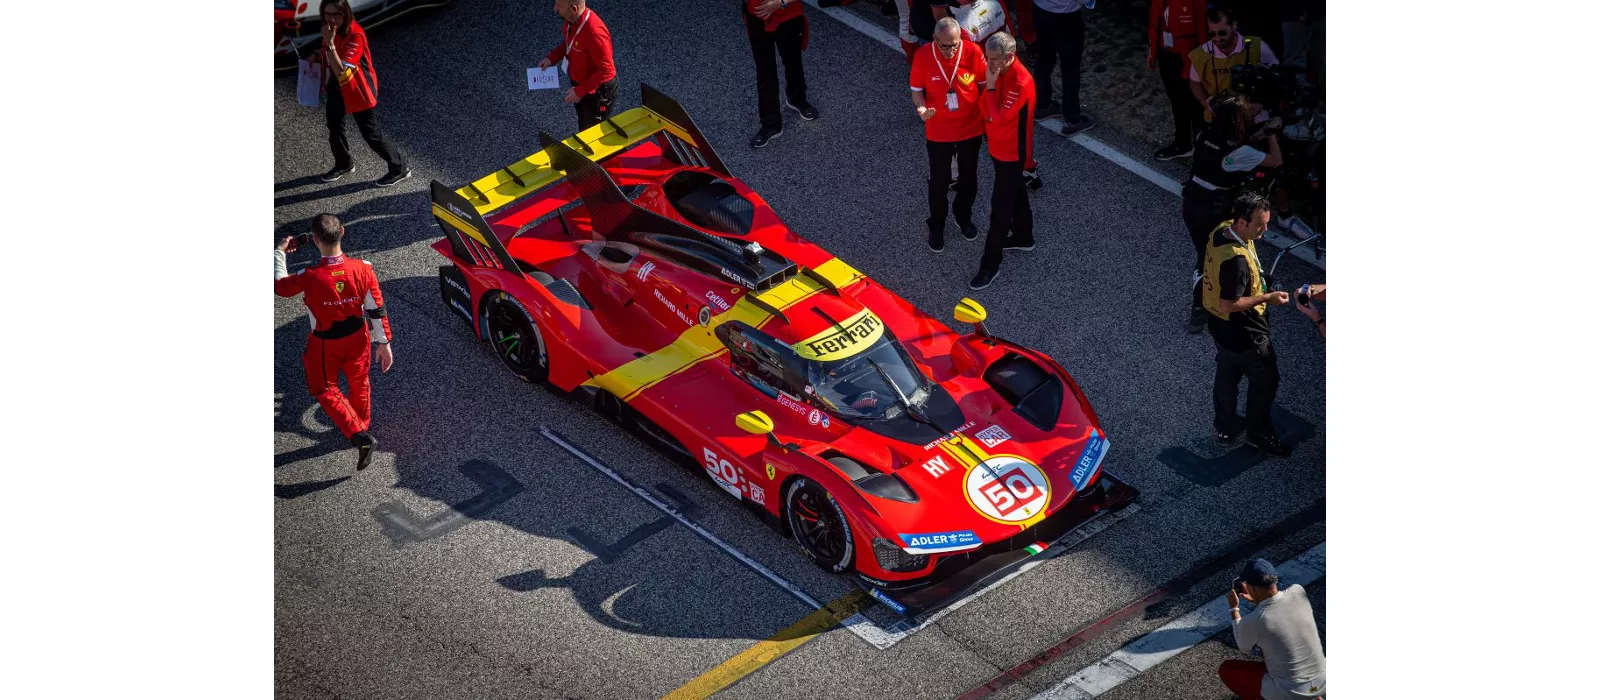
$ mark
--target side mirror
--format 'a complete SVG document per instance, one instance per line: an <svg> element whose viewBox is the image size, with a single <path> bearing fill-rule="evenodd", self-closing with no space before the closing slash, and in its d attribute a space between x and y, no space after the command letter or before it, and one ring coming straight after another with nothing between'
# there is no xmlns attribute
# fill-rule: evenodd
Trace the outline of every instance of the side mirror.
<svg viewBox="0 0 1600 700"><path fill-rule="evenodd" d="M983 305L970 298L962 298L955 307L954 316L957 321L964 323L972 324L976 333L985 337L989 335L985 323L987 315Z"/></svg>
<svg viewBox="0 0 1600 700"><path fill-rule="evenodd" d="M787 451L787 447L780 442L773 433L774 424L769 416L762 411L757 410L739 414L735 420L737 426L744 431L753 435L765 435L770 446L774 447L781 451Z"/></svg>

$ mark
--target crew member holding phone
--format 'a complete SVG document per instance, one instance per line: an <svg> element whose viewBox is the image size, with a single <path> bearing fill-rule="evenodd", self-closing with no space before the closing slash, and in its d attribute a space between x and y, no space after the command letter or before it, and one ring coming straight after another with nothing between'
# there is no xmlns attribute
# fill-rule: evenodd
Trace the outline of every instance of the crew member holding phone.
<svg viewBox="0 0 1600 700"><path fill-rule="evenodd" d="M919 117L923 122L930 166L928 197L930 209L928 246L936 253L944 249L944 228L949 207L950 167L952 156L956 159L959 174L955 183L955 218L965 240L975 240L978 232L972 220L972 209L977 193L977 164L985 125L977 103L981 93L981 83L987 72L987 64L982 47L961 37L961 26L953 17L944 17L935 24L935 43L917 48L910 75L911 98Z"/></svg>
<svg viewBox="0 0 1600 700"><path fill-rule="evenodd" d="M311 240L322 255L318 262L291 275L287 270L286 254L298 247L299 237L285 237L275 249L275 293L286 298L301 294L312 318L312 330L303 357L309 391L347 439L358 448L357 471L367 468L376 442L368 432L370 424L369 344L376 344L381 371L386 372L392 367L391 331L377 278L369 262L344 256L341 243L345 230L336 216L321 213L312 219ZM348 397L339 390L338 375L343 372L351 391Z"/></svg>
<svg viewBox="0 0 1600 700"><path fill-rule="evenodd" d="M572 87L565 93L564 102L575 105L579 131L595 125L612 115L619 84L613 58L613 49L608 27L594 11L586 7L586 0L555 0L554 11L564 21L561 41L538 65L542 70L558 63L571 79Z"/></svg>

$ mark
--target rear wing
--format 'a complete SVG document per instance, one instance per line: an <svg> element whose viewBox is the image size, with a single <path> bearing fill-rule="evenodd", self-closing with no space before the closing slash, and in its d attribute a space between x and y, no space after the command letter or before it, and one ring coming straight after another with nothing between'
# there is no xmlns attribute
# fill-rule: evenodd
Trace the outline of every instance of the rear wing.
<svg viewBox="0 0 1600 700"><path fill-rule="evenodd" d="M499 268L514 273L523 272L479 212L462 196L436 180L431 182L432 212L451 245L453 256L462 261L468 261L479 267Z"/></svg>
<svg viewBox="0 0 1600 700"><path fill-rule="evenodd" d="M697 166L731 176L711 145L686 112L675 100L646 84L641 84L641 106L614 116L559 142L594 162L600 162L645 140L656 138L668 158L685 165ZM564 173L554 166L547 145L542 150L458 189L454 192L480 215L487 215L562 178Z"/></svg>

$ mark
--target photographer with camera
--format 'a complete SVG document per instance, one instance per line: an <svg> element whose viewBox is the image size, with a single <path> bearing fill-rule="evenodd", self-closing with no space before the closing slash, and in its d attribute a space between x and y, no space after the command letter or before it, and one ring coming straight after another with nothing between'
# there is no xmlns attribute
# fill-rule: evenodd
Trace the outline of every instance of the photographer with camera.
<svg viewBox="0 0 1600 700"><path fill-rule="evenodd" d="M1213 229L1203 263L1202 297L1211 335L1217 347L1216 368L1213 389L1214 426L1218 440L1231 443L1243 431L1246 442L1270 457L1289 457L1290 449L1278 440L1270 413L1279 381L1277 359L1271 342L1267 313L1268 305L1286 305L1290 299L1288 292L1270 291L1253 242L1267 230L1271 207L1264 196L1248 192L1237 197L1233 206L1234 219ZM1239 381L1247 377L1249 382L1243 425L1236 413Z"/></svg>
<svg viewBox="0 0 1600 700"><path fill-rule="evenodd" d="M1184 184L1182 191L1182 217L1190 236L1196 256L1188 331L1192 334L1199 334L1205 327L1207 315L1202 307L1199 283L1208 242L1215 228L1227 218L1233 201L1258 169L1279 167L1283 161L1276 136L1265 133L1255 122L1257 108L1240 95L1231 95L1217 102L1216 117L1196 141L1190 180Z"/></svg>
<svg viewBox="0 0 1600 700"><path fill-rule="evenodd" d="M1270 47L1258 37L1240 35L1230 10L1215 8L1207 12L1207 34L1211 39L1189 53L1190 90L1202 108L1208 122L1213 119L1213 102L1218 98L1235 93L1232 76L1234 67L1244 65L1275 65L1279 62Z"/></svg>
<svg viewBox="0 0 1600 700"><path fill-rule="evenodd" d="M368 467L376 442L368 432L370 424L369 344L376 344L381 372L387 372L392 365L391 332L376 274L369 262L344 256L341 243L345 231L337 216L321 213L312 219L312 232L284 238L275 249L275 294L286 298L301 294L311 316L312 331L302 358L309 391L347 439L358 448L357 472ZM287 254L308 243L314 243L321 256L316 263L291 275L287 269ZM348 397L339 391L338 376L342 371L351 390Z"/></svg>
<svg viewBox="0 0 1600 700"><path fill-rule="evenodd" d="M1233 633L1239 650L1248 653L1259 647L1264 661L1233 659L1222 662L1217 674L1225 686L1244 700L1315 700L1326 695L1326 666L1324 653L1307 592L1298 583L1279 590L1279 574L1269 561L1257 558L1251 561L1226 595ZM1240 600L1254 604L1255 608L1247 614L1240 614Z"/></svg>

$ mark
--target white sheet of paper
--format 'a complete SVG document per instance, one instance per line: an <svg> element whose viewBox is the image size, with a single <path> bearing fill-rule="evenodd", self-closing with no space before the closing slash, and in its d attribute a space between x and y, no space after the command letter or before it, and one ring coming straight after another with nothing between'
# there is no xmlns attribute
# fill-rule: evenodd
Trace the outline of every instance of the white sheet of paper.
<svg viewBox="0 0 1600 700"><path fill-rule="evenodd" d="M543 68L528 68L528 85L530 90L555 89L560 88L559 73L556 67Z"/></svg>

